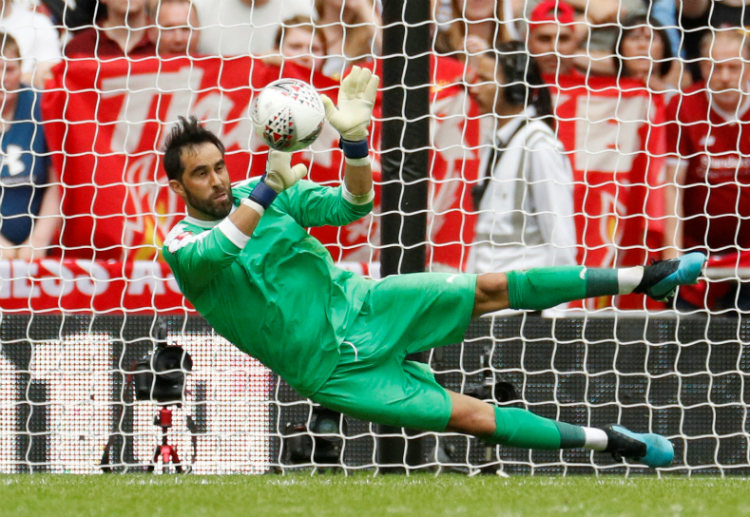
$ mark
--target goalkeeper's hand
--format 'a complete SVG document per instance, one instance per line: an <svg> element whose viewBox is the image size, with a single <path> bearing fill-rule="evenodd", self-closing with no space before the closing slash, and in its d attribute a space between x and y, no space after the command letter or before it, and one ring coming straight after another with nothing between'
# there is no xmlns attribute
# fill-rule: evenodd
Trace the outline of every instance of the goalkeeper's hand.
<svg viewBox="0 0 750 517"><path fill-rule="evenodd" d="M331 125L338 131L343 139L354 142L358 142L366 139L368 135L368 128L370 124L376 97L379 78L368 69L354 66L351 71L344 79L341 84L338 97L338 107L334 106L333 102L327 95L321 95L326 111L326 117Z"/></svg>
<svg viewBox="0 0 750 517"><path fill-rule="evenodd" d="M307 174L307 167L303 164L298 164L291 168L291 153L273 150L270 150L266 166L266 173L263 181L278 194L294 185Z"/></svg>

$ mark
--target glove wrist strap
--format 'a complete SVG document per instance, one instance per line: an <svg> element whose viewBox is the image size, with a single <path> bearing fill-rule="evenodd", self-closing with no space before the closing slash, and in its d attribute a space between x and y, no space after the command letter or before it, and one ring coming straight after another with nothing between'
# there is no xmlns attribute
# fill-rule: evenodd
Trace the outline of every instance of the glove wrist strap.
<svg viewBox="0 0 750 517"><path fill-rule="evenodd" d="M257 212L261 216L265 213L265 209L263 206L249 198L244 198L241 202L241 204L250 208Z"/></svg>
<svg viewBox="0 0 750 517"><path fill-rule="evenodd" d="M352 141L341 138L339 144L340 147L343 151L346 158L355 159L368 157L369 153L369 144L367 139L359 141Z"/></svg>
<svg viewBox="0 0 750 517"><path fill-rule="evenodd" d="M248 199L254 201L260 205L265 209L269 207L278 194L275 190L265 183L262 179L255 187L248 197Z"/></svg>

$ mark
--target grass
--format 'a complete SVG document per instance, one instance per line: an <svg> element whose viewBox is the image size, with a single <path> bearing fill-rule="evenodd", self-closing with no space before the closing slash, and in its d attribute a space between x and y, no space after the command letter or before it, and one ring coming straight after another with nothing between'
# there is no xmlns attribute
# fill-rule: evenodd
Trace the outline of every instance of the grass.
<svg viewBox="0 0 750 517"><path fill-rule="evenodd" d="M715 516L750 517L750 478L676 477L524 477L498 478L491 476L468 477L456 474L432 475L322 475L312 476L305 474L254 476L159 476L139 474L87 476L61 475L0 475L0 515L5 517L24 516L266 516L472 516L687 516Z"/></svg>

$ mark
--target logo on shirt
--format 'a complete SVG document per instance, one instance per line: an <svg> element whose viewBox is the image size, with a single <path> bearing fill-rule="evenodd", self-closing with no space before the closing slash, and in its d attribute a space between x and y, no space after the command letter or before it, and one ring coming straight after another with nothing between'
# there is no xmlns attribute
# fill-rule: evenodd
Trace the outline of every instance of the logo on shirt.
<svg viewBox="0 0 750 517"><path fill-rule="evenodd" d="M711 135L704 135L699 141L699 145L703 147L709 147L714 145L715 141L715 137Z"/></svg>
<svg viewBox="0 0 750 517"><path fill-rule="evenodd" d="M205 232L197 235L185 230L175 231L177 227L175 227L166 240L165 243L169 252L174 254L180 249L191 243L203 238L209 233Z"/></svg>
<svg viewBox="0 0 750 517"><path fill-rule="evenodd" d="M8 145L7 152L3 154L0 150L0 169L7 167L8 175L12 177L20 174L25 171L25 165L22 160L22 156L23 150L20 146L11 144L12 145Z"/></svg>

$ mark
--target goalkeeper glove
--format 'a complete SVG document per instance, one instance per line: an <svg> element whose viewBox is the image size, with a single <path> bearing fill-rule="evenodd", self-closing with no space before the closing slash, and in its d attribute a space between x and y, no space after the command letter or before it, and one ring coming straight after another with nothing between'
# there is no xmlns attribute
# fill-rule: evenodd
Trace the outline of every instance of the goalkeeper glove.
<svg viewBox="0 0 750 517"><path fill-rule="evenodd" d="M369 151L367 145L368 128L370 124L376 97L379 78L368 69L354 66L351 71L342 81L338 98L338 107L334 106L333 101L325 95L321 95L326 111L326 117L331 125L339 132L342 138L341 146L347 158L362 158L367 156Z"/></svg>
<svg viewBox="0 0 750 517"><path fill-rule="evenodd" d="M307 174L307 167L303 164L298 164L293 167L291 165L291 153L282 152L274 150L270 150L266 166L266 171L260 182L256 186L247 198L259 204L265 209L271 204L278 194L294 185Z"/></svg>

